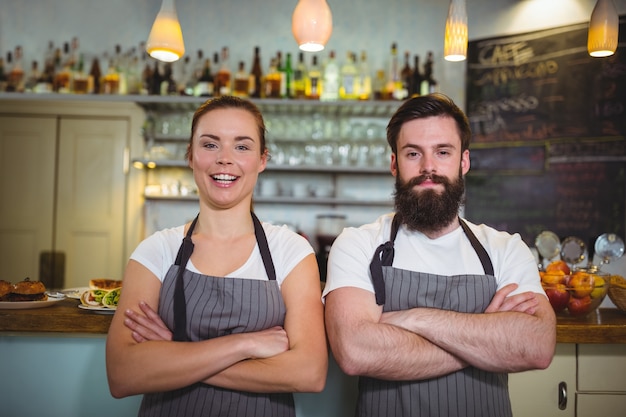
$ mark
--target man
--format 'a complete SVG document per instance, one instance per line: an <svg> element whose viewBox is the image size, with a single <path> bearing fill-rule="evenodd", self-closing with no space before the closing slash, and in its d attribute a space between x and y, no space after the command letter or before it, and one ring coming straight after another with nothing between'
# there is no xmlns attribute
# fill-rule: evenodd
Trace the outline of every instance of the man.
<svg viewBox="0 0 626 417"><path fill-rule="evenodd" d="M395 214L383 215L373 223L356 228L346 228L337 238L330 252L325 296L327 333L334 356L344 373L360 376L356 416L450 416L503 417L512 415L508 391L508 372L547 368L552 359L556 341L555 315L542 289L534 256L519 237L460 219L458 214L464 193L464 176L470 169L469 144L471 133L466 115L445 95L429 95L408 99L393 115L387 128L387 136L391 149L391 172L395 179Z"/></svg>

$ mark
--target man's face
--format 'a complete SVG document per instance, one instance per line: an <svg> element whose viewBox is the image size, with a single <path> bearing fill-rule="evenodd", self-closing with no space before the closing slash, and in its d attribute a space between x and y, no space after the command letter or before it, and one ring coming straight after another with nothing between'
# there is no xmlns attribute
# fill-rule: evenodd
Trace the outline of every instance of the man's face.
<svg viewBox="0 0 626 417"><path fill-rule="evenodd" d="M398 139L397 154L392 155L391 170L396 179L395 202L397 212L403 221L410 229L431 232L438 231L451 223L458 214L464 191L463 175L469 170L469 151L461 152L461 141L455 121L448 116L412 120L402 126Z"/></svg>

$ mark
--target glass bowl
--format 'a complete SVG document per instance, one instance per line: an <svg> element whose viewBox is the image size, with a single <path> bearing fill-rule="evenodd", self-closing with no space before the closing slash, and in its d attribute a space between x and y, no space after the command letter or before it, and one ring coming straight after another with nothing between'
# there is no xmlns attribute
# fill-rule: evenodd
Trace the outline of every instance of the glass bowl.
<svg viewBox="0 0 626 417"><path fill-rule="evenodd" d="M593 269L578 269L568 275L562 271L540 271L541 280L542 286L555 312L559 314L575 317L584 317L595 311L600 305L606 296L610 285L610 275Z"/></svg>

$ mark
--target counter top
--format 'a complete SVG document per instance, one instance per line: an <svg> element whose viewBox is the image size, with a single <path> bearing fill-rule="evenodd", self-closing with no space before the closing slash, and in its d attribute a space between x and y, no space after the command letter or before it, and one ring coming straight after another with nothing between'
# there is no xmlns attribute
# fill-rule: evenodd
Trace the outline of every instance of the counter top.
<svg viewBox="0 0 626 417"><path fill-rule="evenodd" d="M0 310L0 332L72 333L95 334L107 334L113 314L100 314L78 308L79 301L74 299L66 299L50 307L36 309L14 310ZM561 316L557 316L557 343L626 344L626 314L614 308L603 308L584 318L576 318Z"/></svg>
<svg viewBox="0 0 626 417"><path fill-rule="evenodd" d="M113 314L102 314L77 308L81 301L69 298L49 307L30 309L0 310L0 332L34 332L100 334L107 334Z"/></svg>

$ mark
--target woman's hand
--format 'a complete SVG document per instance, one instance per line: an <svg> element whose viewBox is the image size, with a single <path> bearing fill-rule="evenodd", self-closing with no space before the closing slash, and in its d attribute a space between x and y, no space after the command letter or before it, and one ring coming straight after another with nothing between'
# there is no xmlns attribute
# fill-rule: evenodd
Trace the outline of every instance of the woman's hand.
<svg viewBox="0 0 626 417"><path fill-rule="evenodd" d="M144 314L140 314L130 309L125 311L125 318L124 323L132 332L132 337L138 344L147 341L169 341L173 340L173 335L156 312L146 302L139 302L139 308ZM286 332L281 326L276 326L271 328L260 331L232 335L249 338L249 349L248 356L253 359L266 358L274 356L289 350L289 340Z"/></svg>
<svg viewBox="0 0 626 417"><path fill-rule="evenodd" d="M130 309L125 311L124 325L132 331L132 337L138 344L147 341L171 341L173 337L172 333L167 327L156 312L146 303L142 301L139 303L139 307L144 314L144 316Z"/></svg>

